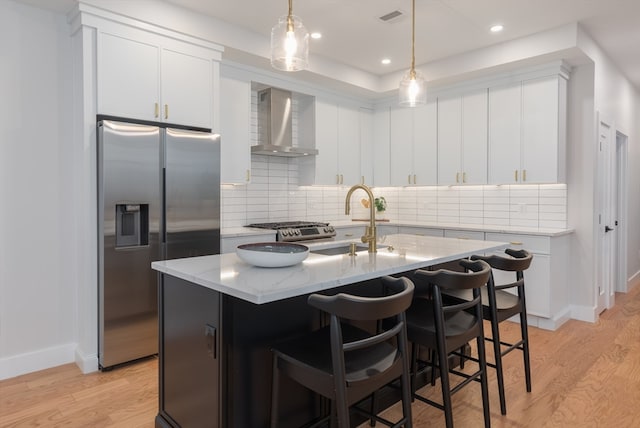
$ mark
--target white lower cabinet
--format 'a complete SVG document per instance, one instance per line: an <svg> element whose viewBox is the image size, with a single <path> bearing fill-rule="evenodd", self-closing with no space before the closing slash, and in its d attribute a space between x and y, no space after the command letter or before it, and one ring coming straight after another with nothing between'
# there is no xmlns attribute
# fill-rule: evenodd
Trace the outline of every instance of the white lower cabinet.
<svg viewBox="0 0 640 428"><path fill-rule="evenodd" d="M486 240L493 241L509 242L509 247L515 249L525 249L533 254L533 259L530 268L524 272L528 321L529 325L551 330L556 329L570 318L570 313L568 289L568 265L569 235L555 236L547 236L495 233L486 232ZM496 272L496 281L500 281L501 272ZM503 250L497 254L505 255Z"/></svg>

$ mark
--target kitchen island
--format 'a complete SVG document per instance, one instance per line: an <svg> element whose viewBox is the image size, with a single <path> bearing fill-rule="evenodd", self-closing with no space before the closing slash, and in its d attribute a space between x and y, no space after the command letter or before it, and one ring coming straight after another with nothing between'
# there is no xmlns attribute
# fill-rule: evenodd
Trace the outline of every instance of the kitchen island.
<svg viewBox="0 0 640 428"><path fill-rule="evenodd" d="M318 328L323 322L322 315L305 304L308 295L317 291L328 294L351 290L363 294L379 292L378 278L385 275L396 275L449 262L475 254L487 253L505 248L507 243L398 234L386 236L377 253L359 251L355 257L347 254L327 255L313 252L330 247L347 246L350 241L310 244L311 253L304 262L286 268L259 268L244 263L234 253L154 262L151 266L159 272L160 399L156 427L261 427L268 426L270 404L271 368L270 346L277 341ZM294 382L283 382L282 390L287 399L282 401L281 415L284 426L300 426L324 404Z"/></svg>

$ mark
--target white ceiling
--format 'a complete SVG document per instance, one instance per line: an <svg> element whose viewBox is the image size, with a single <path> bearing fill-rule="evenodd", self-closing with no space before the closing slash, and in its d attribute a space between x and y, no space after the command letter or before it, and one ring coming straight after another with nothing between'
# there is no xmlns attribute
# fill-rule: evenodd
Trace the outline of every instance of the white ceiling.
<svg viewBox="0 0 640 428"><path fill-rule="evenodd" d="M635 85L640 87L640 0L416 0L416 64L424 64L457 54L558 27L568 23L579 22ZM323 39L310 41L311 62L315 54L378 75L383 75L408 68L410 63L411 23L411 0L294 0L293 6L294 14L299 16L309 31L320 31ZM211 16L262 35L267 39L278 17L287 13L288 0L165 0L171 3ZM68 10L75 0L18 0L60 11ZM377 18L398 9L406 15L389 23L382 22ZM490 34L489 27L500 22L505 28L501 34ZM392 60L391 65L384 66L380 62L384 56Z"/></svg>

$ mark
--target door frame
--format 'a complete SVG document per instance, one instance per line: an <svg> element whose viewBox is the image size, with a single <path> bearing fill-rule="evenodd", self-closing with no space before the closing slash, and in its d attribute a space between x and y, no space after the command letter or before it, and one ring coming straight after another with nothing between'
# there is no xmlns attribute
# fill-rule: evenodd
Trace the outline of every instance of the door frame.
<svg viewBox="0 0 640 428"><path fill-rule="evenodd" d="M617 214L616 223L616 250L617 256L615 262L615 286L613 292L628 292L627 267L627 242L628 174L628 136L619 130L616 130L615 141L615 153L616 175L614 178L616 182L616 208Z"/></svg>
<svg viewBox="0 0 640 428"><path fill-rule="evenodd" d="M628 137L615 128L615 124L598 112L596 124L596 146L597 166L595 196L596 215L594 219L595 249L595 261L594 265L596 282L594 288L596 315L615 305L615 292L627 292L626 272L627 266L626 227L628 172L627 166L628 148ZM612 231L608 233L604 232L605 226L612 227Z"/></svg>

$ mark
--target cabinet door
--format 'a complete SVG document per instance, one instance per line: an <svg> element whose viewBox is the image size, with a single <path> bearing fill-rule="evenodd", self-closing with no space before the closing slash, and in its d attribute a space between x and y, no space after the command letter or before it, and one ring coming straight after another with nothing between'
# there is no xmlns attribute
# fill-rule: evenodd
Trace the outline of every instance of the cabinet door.
<svg viewBox="0 0 640 428"><path fill-rule="evenodd" d="M438 150L438 184L443 185L461 184L463 182L461 162L462 156L462 101L461 97L438 98L437 106L438 112L437 116Z"/></svg>
<svg viewBox="0 0 640 428"><path fill-rule="evenodd" d="M98 46L98 82L97 95L98 113L144 120L159 120L159 65L160 55L158 46L106 33L99 33Z"/></svg>
<svg viewBox="0 0 640 428"><path fill-rule="evenodd" d="M413 109L409 108L395 108L390 110L390 147L389 154L390 176L390 184L393 186L404 186L413 184Z"/></svg>
<svg viewBox="0 0 640 428"><path fill-rule="evenodd" d="M522 169L523 181L537 183L550 183L557 182L558 174L558 152L559 88L558 83L560 79L556 76L524 81L522 87L522 121L522 134L523 138L522 147Z"/></svg>
<svg viewBox="0 0 640 428"><path fill-rule="evenodd" d="M343 106L338 106L338 136L337 140L338 152L337 161L339 177L339 183L350 186L361 182L360 163L360 114L358 108Z"/></svg>
<svg viewBox="0 0 640 428"><path fill-rule="evenodd" d="M481 91L464 95L462 99L462 174L461 181L466 184L487 184L487 134L488 118L487 89Z"/></svg>
<svg viewBox="0 0 640 428"><path fill-rule="evenodd" d="M251 92L251 82L242 81L227 77L220 77L220 98L224 108L220 109L221 155L221 183L245 184L250 181L251 158L250 151Z"/></svg>
<svg viewBox="0 0 640 428"><path fill-rule="evenodd" d="M488 175L490 184L505 184L520 182L521 105L521 87L519 83L489 89L489 168Z"/></svg>
<svg viewBox="0 0 640 428"><path fill-rule="evenodd" d="M211 60L185 53L164 49L162 53L161 64L161 82L162 120L171 123L208 128L212 128L213 108L213 66Z"/></svg>
<svg viewBox="0 0 640 428"><path fill-rule="evenodd" d="M437 141L438 137L437 132L437 104L435 101L412 109L413 113L413 154L412 158L413 164L414 184L423 185L437 185L437 165L438 161L437 154Z"/></svg>
<svg viewBox="0 0 640 428"><path fill-rule="evenodd" d="M371 186L374 184L373 177L374 166L373 125L373 111L366 108L359 108L360 128L360 167L361 181L366 185Z"/></svg>
<svg viewBox="0 0 640 428"><path fill-rule="evenodd" d="M336 104L318 99L316 99L315 112L316 124L315 122L316 142L316 148L319 152L315 159L315 184L325 185L334 184L339 184L338 165L337 156L338 158L338 109Z"/></svg>
<svg viewBox="0 0 640 428"><path fill-rule="evenodd" d="M373 115L373 185L378 186L389 186L391 182L390 179L390 111L388 107L383 109L376 110Z"/></svg>

